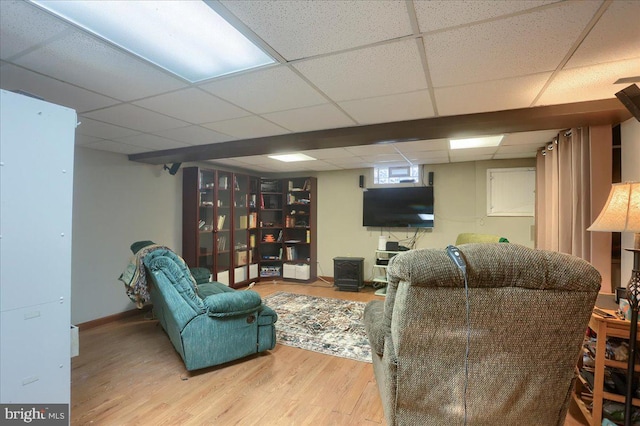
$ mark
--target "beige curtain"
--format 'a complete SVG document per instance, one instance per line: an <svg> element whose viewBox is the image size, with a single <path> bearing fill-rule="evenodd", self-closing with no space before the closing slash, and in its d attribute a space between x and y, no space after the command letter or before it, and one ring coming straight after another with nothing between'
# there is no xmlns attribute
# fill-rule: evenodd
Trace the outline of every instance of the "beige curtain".
<svg viewBox="0 0 640 426"><path fill-rule="evenodd" d="M537 153L536 204L536 247L571 254L590 261L590 236L586 229L590 224L590 162L588 129L573 129L560 133L556 139Z"/></svg>

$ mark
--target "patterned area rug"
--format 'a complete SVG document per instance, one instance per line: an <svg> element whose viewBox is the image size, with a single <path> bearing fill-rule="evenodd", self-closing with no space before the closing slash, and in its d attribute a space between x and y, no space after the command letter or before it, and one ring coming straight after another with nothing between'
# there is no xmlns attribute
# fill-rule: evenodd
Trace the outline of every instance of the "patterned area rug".
<svg viewBox="0 0 640 426"><path fill-rule="evenodd" d="M263 298L263 302L277 312L276 334L278 343L330 355L371 363L371 353L369 344L362 319L365 303L331 298L326 298L282 292L278 292Z"/></svg>

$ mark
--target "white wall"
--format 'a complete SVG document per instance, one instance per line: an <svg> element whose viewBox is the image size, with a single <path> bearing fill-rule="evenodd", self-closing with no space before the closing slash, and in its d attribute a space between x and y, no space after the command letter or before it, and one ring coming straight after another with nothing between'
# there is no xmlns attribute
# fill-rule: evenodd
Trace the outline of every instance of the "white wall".
<svg viewBox="0 0 640 426"><path fill-rule="evenodd" d="M71 317L72 323L77 324L136 308L126 295L123 284L117 279L124 269L131 254L129 247L131 243L140 240L151 240L168 246L181 253L182 172L172 176L160 166L149 165L129 161L125 155L104 152L76 146L73 209L72 274L72 304Z"/></svg>
<svg viewBox="0 0 640 426"><path fill-rule="evenodd" d="M133 241L150 239L181 253L181 223L182 171L173 177L160 167L128 161L127 156L78 147L76 151L73 218L72 299L72 322L76 324L134 309L135 305L126 296L123 284L117 280L131 254L129 247ZM431 232L422 232L417 248L433 247L441 249L454 242L460 232L477 232L503 235L513 242L533 247L531 227L535 224L533 217L486 217L486 168L535 166L535 159L459 163L425 166L425 172L434 171L435 215L435 229ZM333 277L333 258L340 256L365 257L365 280L371 280L374 252L377 247L380 230L362 227L362 190L358 184L359 176L368 170L318 172L318 233L319 275ZM390 235L387 229L384 234L391 240L401 240L412 236L414 231L395 231Z"/></svg>
<svg viewBox="0 0 640 426"><path fill-rule="evenodd" d="M631 181L640 182L640 123L634 118L632 118L621 124L621 136L622 162L621 167L622 173L621 177L623 181ZM634 233L623 233L621 244L622 248L621 269L621 286L626 287L631 275L633 260L633 254L623 249L633 247L634 241Z"/></svg>
<svg viewBox="0 0 640 426"><path fill-rule="evenodd" d="M435 225L433 231L420 231L420 237L415 248L442 248L454 243L458 234L464 232L473 232L502 235L515 243L533 247L532 231L534 217L486 217L486 169L491 168L522 167L535 167L535 159L456 163L425 166L425 172L434 171ZM368 170L344 170L318 173L318 274L322 276L333 276L333 258L341 256L365 257L365 280L371 280L375 252L379 236L383 235L392 241L401 241L413 237L415 230L393 230L385 229L383 233L379 228L366 228L362 226L362 190L358 184L360 175L367 174Z"/></svg>

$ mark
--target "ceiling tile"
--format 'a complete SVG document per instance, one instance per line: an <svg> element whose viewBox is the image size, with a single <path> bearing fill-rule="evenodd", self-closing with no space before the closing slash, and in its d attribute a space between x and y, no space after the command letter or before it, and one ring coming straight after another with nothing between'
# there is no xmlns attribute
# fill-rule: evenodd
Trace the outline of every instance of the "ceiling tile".
<svg viewBox="0 0 640 426"><path fill-rule="evenodd" d="M326 149L320 149L300 151L303 153L317 159L322 160L340 158L353 155L348 151L343 148L330 148Z"/></svg>
<svg viewBox="0 0 640 426"><path fill-rule="evenodd" d="M348 152L357 156L369 155L388 154L398 154L391 143L381 143L383 144L365 145L347 147L343 148Z"/></svg>
<svg viewBox="0 0 640 426"><path fill-rule="evenodd" d="M560 130L554 129L552 130L548 130L528 132L506 134L501 143L500 147L501 149L507 146L518 145L544 144L549 142L557 136Z"/></svg>
<svg viewBox="0 0 640 426"><path fill-rule="evenodd" d="M497 151L498 147L486 147L482 148L477 148L461 149L449 150L449 155L451 159L459 157L467 157L473 155L492 155Z"/></svg>
<svg viewBox="0 0 640 426"><path fill-rule="evenodd" d="M2 0L0 3L0 58L5 59L13 56L28 49L35 47L70 28L68 25L36 7L24 1L16 1Z"/></svg>
<svg viewBox="0 0 640 426"><path fill-rule="evenodd" d="M335 101L343 101L416 91L427 88L426 80L415 39L410 39L313 59L296 63L295 67L322 91Z"/></svg>
<svg viewBox="0 0 640 426"><path fill-rule="evenodd" d="M545 105L615 98L615 93L627 86L613 84L618 78L639 75L640 67L640 59L635 59L560 71L539 99L536 105Z"/></svg>
<svg viewBox="0 0 640 426"><path fill-rule="evenodd" d="M332 104L324 104L315 106L265 114L261 115L266 119L294 132L301 132L325 129L329 129L356 125L357 124Z"/></svg>
<svg viewBox="0 0 640 426"><path fill-rule="evenodd" d="M152 66L136 58L83 33L77 31L17 58L14 62L22 66L87 89L121 100L133 100L185 87L185 84Z"/></svg>
<svg viewBox="0 0 640 426"><path fill-rule="evenodd" d="M188 126L177 128L164 130L159 132L154 132L156 135L175 140L191 145L202 145L233 140L236 138L199 126Z"/></svg>
<svg viewBox="0 0 640 426"><path fill-rule="evenodd" d="M76 128L76 132L80 134L91 136L102 139L112 139L134 135L139 133L138 131L117 126L114 125L93 120L85 116L82 116L78 118L80 125Z"/></svg>
<svg viewBox="0 0 640 426"><path fill-rule="evenodd" d="M145 132L155 132L167 129L186 126L187 123L132 105L125 104L111 107L88 113L84 115L105 122Z"/></svg>
<svg viewBox="0 0 640 426"><path fill-rule="evenodd" d="M448 139L436 139L432 140L424 140L394 143L394 146L404 154L411 153L429 151L437 151L448 150L449 146L449 142Z"/></svg>
<svg viewBox="0 0 640 426"><path fill-rule="evenodd" d="M236 76L222 79L201 85L201 88L211 93L250 111L260 114L322 104L328 102L322 95L286 66L277 66L246 73Z"/></svg>
<svg viewBox="0 0 640 426"><path fill-rule="evenodd" d="M534 152L520 153L498 153L493 156L493 159L497 160L504 159L510 159L531 158L535 158L537 153L538 152L532 151Z"/></svg>
<svg viewBox="0 0 640 426"><path fill-rule="evenodd" d="M406 159L402 155L395 153L397 154L388 154L366 155L360 155L363 161L377 164L386 163L393 163L406 164Z"/></svg>
<svg viewBox="0 0 640 426"><path fill-rule="evenodd" d="M477 161L490 160L493 158L493 154L477 155L470 154L470 155L451 157L450 160L451 163L458 162L470 162Z"/></svg>
<svg viewBox="0 0 640 426"><path fill-rule="evenodd" d="M409 160L414 163L423 164L428 163L433 165L432 161L438 161L449 162L449 155L448 150L439 150L437 151L429 151L415 152L407 153L406 155Z"/></svg>
<svg viewBox="0 0 640 426"><path fill-rule="evenodd" d="M186 89L133 102L136 105L194 124L199 124L225 120L250 115L250 113L223 100L217 98L201 90L193 88Z"/></svg>
<svg viewBox="0 0 640 426"><path fill-rule="evenodd" d="M99 150L106 151L128 155L151 151L151 149L134 146L123 143L110 140L103 140L101 141L84 145L84 147Z"/></svg>
<svg viewBox="0 0 640 426"><path fill-rule="evenodd" d="M439 114L444 116L451 115L468 114L522 108L529 107L552 73L541 73L532 75L511 78L443 88L436 88L434 91Z"/></svg>
<svg viewBox="0 0 640 426"><path fill-rule="evenodd" d="M481 21L515 13L556 2L559 0L541 1L530 1L526 0L512 1L478 0L468 1L435 0L437 1L413 1L421 32L427 32Z"/></svg>
<svg viewBox="0 0 640 426"><path fill-rule="evenodd" d="M322 160L331 164L345 168L357 168L356 165L364 163L364 161L361 157L353 155L355 156L347 156L339 158L333 158Z"/></svg>
<svg viewBox="0 0 640 426"><path fill-rule="evenodd" d="M204 124L203 126L214 130L240 139L262 137L271 136L280 134L289 133L287 130L260 117L254 116L249 116L240 118L212 123Z"/></svg>
<svg viewBox="0 0 640 426"><path fill-rule="evenodd" d="M424 36L426 54L434 87L450 86L492 80L555 70L599 7L600 2L562 2L557 6L500 20L483 23Z"/></svg>
<svg viewBox="0 0 640 426"><path fill-rule="evenodd" d="M543 141L539 143L533 144L512 145L499 147L495 154L504 154L508 154L527 153L536 152L540 148L544 147L549 141L548 139L547 141Z"/></svg>
<svg viewBox="0 0 640 426"><path fill-rule="evenodd" d="M385 0L369 1L256 1L230 1L222 0L223 5L250 27L268 44L288 60L292 60L355 47L390 39L398 38L412 33L405 2L400 0L392 1Z"/></svg>
<svg viewBox="0 0 640 426"><path fill-rule="evenodd" d="M75 133L75 145L85 145L101 141L102 139L91 136L85 135L79 133Z"/></svg>
<svg viewBox="0 0 640 426"><path fill-rule="evenodd" d="M413 92L340 102L339 105L349 114L361 124L367 124L400 121L432 117L434 112L429 93L427 90Z"/></svg>
<svg viewBox="0 0 640 426"><path fill-rule="evenodd" d="M150 134L140 134L137 135L121 138L115 140L116 142L120 142L129 145L133 145L139 147L147 148L153 150L162 150L167 149L182 148L188 146L186 144L154 135Z"/></svg>
<svg viewBox="0 0 640 426"><path fill-rule="evenodd" d="M606 11L567 63L565 68L571 68L615 61L623 59L640 58L640 1L615 1L611 3Z"/></svg>
<svg viewBox="0 0 640 426"><path fill-rule="evenodd" d="M0 86L6 90L21 90L39 97L47 101L74 109L79 113L105 107L119 103L119 101L59 81L27 70L13 65L7 65L2 68L0 75Z"/></svg>

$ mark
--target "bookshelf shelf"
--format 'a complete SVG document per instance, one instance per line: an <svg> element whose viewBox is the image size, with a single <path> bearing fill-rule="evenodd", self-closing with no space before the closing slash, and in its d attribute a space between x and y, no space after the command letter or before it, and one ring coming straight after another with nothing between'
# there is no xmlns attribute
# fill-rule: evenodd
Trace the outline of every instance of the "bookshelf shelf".
<svg viewBox="0 0 640 426"><path fill-rule="evenodd" d="M260 200L260 262L261 276L275 277L307 282L315 280L317 275L316 222L317 207L315 203L317 179L310 177L274 179L262 179L260 185L261 189ZM270 235L266 241L264 237Z"/></svg>
<svg viewBox="0 0 640 426"><path fill-rule="evenodd" d="M182 256L190 267L202 267L210 270L213 279L233 287L241 287L258 278L258 258L256 245L258 221L258 186L259 178L246 175L217 170L194 167L183 168L183 245Z"/></svg>

